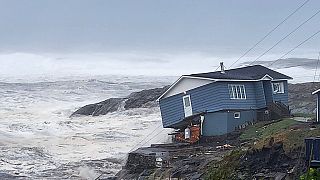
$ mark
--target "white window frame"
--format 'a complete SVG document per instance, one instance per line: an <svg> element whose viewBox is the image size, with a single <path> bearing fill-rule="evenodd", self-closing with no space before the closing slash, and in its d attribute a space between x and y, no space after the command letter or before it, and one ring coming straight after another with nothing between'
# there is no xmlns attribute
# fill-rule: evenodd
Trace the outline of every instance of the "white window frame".
<svg viewBox="0 0 320 180"><path fill-rule="evenodd" d="M236 119L240 119L241 113L239 112L234 112L234 118Z"/></svg>
<svg viewBox="0 0 320 180"><path fill-rule="evenodd" d="M247 98L246 94L245 85L241 84L228 84L229 93L230 99L245 99Z"/></svg>
<svg viewBox="0 0 320 180"><path fill-rule="evenodd" d="M282 82L273 82L272 84L272 88L273 94L280 94L284 93L284 83Z"/></svg>
<svg viewBox="0 0 320 180"><path fill-rule="evenodd" d="M183 102L184 108L187 108L191 106L192 108L191 104L191 100L190 95L187 95L183 96ZM189 102L189 106L186 106L186 103L185 99L188 99Z"/></svg>

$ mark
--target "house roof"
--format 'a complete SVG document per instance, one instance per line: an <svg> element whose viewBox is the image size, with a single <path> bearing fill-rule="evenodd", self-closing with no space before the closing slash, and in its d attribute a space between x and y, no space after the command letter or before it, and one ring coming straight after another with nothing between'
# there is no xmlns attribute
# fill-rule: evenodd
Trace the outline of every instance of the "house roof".
<svg viewBox="0 0 320 180"><path fill-rule="evenodd" d="M254 66L249 66L235 69L225 70L225 73L221 73L221 71L193 74L187 75L183 75L175 82L170 86L168 90L161 95L157 100L158 101L174 88L183 78L187 78L204 79L214 81L256 81L263 80L266 78L269 80L287 80L292 79L291 77L270 69L261 65L252 65Z"/></svg>
<svg viewBox="0 0 320 180"><path fill-rule="evenodd" d="M288 76L260 65L256 65L252 66L249 66L235 69L225 70L225 73L221 73L221 71L210 72L204 73L185 75L183 76L192 77L204 78L217 79L221 79L232 80L230 79L237 80L257 80L261 79L267 75L269 75L273 80L286 79L292 79L292 78Z"/></svg>

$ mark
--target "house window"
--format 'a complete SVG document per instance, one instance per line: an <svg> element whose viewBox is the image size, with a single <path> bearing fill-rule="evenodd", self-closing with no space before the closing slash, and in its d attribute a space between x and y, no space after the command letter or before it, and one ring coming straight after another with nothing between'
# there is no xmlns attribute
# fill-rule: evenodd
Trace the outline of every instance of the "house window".
<svg viewBox="0 0 320 180"><path fill-rule="evenodd" d="M274 94L283 93L284 93L284 86L283 82L278 82L276 83L272 83L272 87L273 91Z"/></svg>
<svg viewBox="0 0 320 180"><path fill-rule="evenodd" d="M184 107L187 107L191 106L190 100L190 96L188 95L186 96L184 96L183 99L184 103Z"/></svg>
<svg viewBox="0 0 320 180"><path fill-rule="evenodd" d="M237 119L241 118L240 117L240 112L235 112L234 114L234 118Z"/></svg>
<svg viewBox="0 0 320 180"><path fill-rule="evenodd" d="M234 84L230 84L228 85L229 91L230 99L246 99L246 95L245 86L243 85Z"/></svg>

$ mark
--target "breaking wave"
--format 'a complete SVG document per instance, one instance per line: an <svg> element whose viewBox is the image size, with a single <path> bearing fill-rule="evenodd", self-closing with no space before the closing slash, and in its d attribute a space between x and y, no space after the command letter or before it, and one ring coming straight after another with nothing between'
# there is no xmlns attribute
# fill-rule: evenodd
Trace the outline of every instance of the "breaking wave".
<svg viewBox="0 0 320 180"><path fill-rule="evenodd" d="M124 97L132 92L150 88L161 87L170 83L171 78L162 78L130 77L123 78L117 77L102 77L95 79L90 78L79 80L67 80L35 82L28 83L20 82L0 82L0 178L13 177L24 179L93 179L102 174L106 177L114 175L123 165L127 152L135 147L147 145L153 142L159 142L166 141L165 135L167 131L161 128L159 108L145 108L133 109L124 111L122 107L116 112L96 117L88 117L84 116L69 118L70 114L80 106L101 101L111 97ZM162 136L158 136L150 141L141 141L148 134L153 131L156 126L160 129L154 133L161 132Z"/></svg>

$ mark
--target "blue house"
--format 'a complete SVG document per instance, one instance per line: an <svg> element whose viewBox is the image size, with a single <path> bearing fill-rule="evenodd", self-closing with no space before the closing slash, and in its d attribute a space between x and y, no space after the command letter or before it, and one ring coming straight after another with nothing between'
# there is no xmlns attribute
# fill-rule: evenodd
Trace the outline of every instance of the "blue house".
<svg viewBox="0 0 320 180"><path fill-rule="evenodd" d="M182 75L177 81L173 83L167 91L159 97L158 101L160 105L163 127L168 128L173 128L182 131L189 126L196 124L201 127L201 135L205 136L222 135L243 127L258 120L264 120L280 118L282 116L289 115L288 100L288 81L292 78L263 66L257 65L228 70L224 70L223 62L221 65L221 71L203 73L187 75Z"/></svg>

